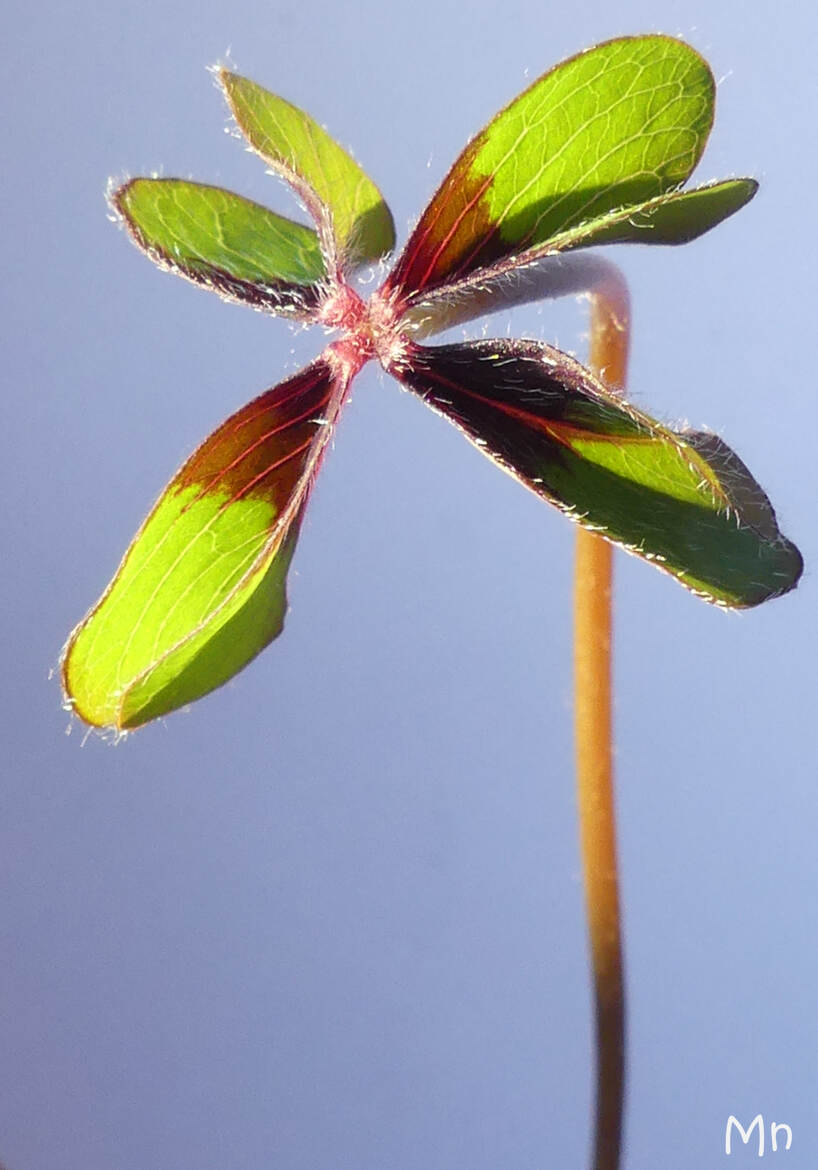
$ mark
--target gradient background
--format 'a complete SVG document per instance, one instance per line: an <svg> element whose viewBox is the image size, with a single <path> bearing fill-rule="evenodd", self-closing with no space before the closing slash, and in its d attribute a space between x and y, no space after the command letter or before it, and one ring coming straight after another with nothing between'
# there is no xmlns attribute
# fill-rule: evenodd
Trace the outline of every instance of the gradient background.
<svg viewBox="0 0 818 1170"><path fill-rule="evenodd" d="M100 592L150 503L192 447L232 410L303 363L323 342L159 273L106 221L105 178L158 170L222 184L288 212L288 193L224 132L224 108L203 66L221 58L309 110L361 159L391 202L401 240L467 137L540 72L582 47L617 34L662 31L686 37L708 57L720 82L716 129L697 179L749 173L763 180L755 203L712 235L684 249L617 249L636 303L630 398L662 418L711 426L735 446L764 485L808 565L798 592L739 618L711 609L641 562L617 557L617 757L631 1040L626 1167L673 1170L722 1165L727 1115L791 1124L787 1170L817 1165L816 860L815 338L812 208L818 183L815 143L815 12L806 5L660 0L552 5L526 0L302 5L288 0L108 5L83 0L68 6L24 6L7 20L3 317L5 332L2 781L0 792L0 1157L11 1170L537 1170L587 1165L591 1100L590 1007L572 772L570 642L572 528L372 367L362 375L311 503L290 582L291 609L284 636L225 690L114 747L72 729L49 674L69 630ZM509 311L492 328L584 350L585 311L573 302ZM739 1146L732 1163L757 1164L756 1151Z"/></svg>

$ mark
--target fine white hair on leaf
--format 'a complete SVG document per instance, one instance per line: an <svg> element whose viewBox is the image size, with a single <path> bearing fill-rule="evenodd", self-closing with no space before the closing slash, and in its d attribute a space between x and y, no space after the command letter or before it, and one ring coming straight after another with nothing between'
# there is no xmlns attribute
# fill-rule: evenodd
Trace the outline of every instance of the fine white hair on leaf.
<svg viewBox="0 0 818 1170"><path fill-rule="evenodd" d="M126 228L125 218L119 210L114 201L114 197L118 190L131 181L132 176L128 172L124 172L119 175L109 177L107 181L104 195L108 209L108 219L122 229Z"/></svg>
<svg viewBox="0 0 818 1170"><path fill-rule="evenodd" d="M219 75L222 71L237 72L238 66L232 57L232 48L228 47L223 57L218 59L217 61L205 67L210 74L218 88L221 89L221 84Z"/></svg>

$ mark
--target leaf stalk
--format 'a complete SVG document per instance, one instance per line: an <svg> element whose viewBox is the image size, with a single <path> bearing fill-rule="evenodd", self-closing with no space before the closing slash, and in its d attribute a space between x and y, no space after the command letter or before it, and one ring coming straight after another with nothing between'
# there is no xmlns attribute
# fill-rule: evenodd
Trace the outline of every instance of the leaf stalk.
<svg viewBox="0 0 818 1170"><path fill-rule="evenodd" d="M612 545L591 531L577 528L574 603L575 737L581 850L595 998L596 1086L593 1170L618 1170L621 1154L625 1084L625 992L617 856L612 739ZM608 265L590 290L591 308L590 366L612 390L624 391L629 341L630 305L626 282L614 265Z"/></svg>

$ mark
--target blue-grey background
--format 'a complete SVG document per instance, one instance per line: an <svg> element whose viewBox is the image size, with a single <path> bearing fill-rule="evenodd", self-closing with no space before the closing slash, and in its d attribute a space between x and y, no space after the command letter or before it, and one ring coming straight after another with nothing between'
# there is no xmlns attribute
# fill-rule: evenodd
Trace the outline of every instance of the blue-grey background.
<svg viewBox="0 0 818 1170"><path fill-rule="evenodd" d="M707 55L720 82L717 123L699 178L751 173L763 180L756 202L714 234L682 250L618 249L635 300L631 398L663 418L716 428L755 470L808 563L798 592L739 618L709 608L642 563L617 557L617 766L630 1011L629 1170L722 1165L727 1115L791 1124L790 1169L814 1167L818 1158L816 966L816 396L812 204L816 190L814 45L818 21L810 5L668 0L550 5L530 0L301 3L291 0L109 5L85 1L19 7L4 34L3 200L4 468L0 837L0 1158L12 1170L480 1170L584 1167L588 1162L592 1048L572 762L570 644L571 526L479 456L454 430L371 368L361 377L310 505L290 584L291 608L284 636L224 690L113 748L69 725L50 674L68 631L98 595L152 500L191 448L227 414L314 354L324 339L231 305L155 270L105 218L106 177L159 170L223 184L288 211L288 194L231 138L206 66L221 58L309 110L355 153L388 195L402 238L465 140L539 72L582 47L617 34L663 30L686 38ZM508 312L494 326L584 352L585 308L573 302ZM756 1163L756 1152L739 1146L735 1164Z"/></svg>

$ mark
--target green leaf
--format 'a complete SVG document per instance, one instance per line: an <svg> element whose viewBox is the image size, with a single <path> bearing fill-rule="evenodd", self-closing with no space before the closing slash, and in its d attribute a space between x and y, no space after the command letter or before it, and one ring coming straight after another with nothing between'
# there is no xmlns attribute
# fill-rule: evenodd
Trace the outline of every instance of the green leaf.
<svg viewBox="0 0 818 1170"><path fill-rule="evenodd" d="M62 664L64 692L73 709L89 724L119 731L135 727L194 700L228 680L281 632L286 608L285 579L310 486L328 442L348 384L348 375L329 352L303 371L254 400L220 426L176 474L139 531L105 594L69 638Z"/></svg>
<svg viewBox="0 0 818 1170"><path fill-rule="evenodd" d="M402 324L417 340L459 325L480 316L537 300L587 293L600 278L604 279L604 263L578 252L596 244L634 243L677 245L693 240L739 209L754 196L758 185L751 179L736 179L663 196L625 212L615 213L576 227L549 242L543 255L535 256L523 265L511 258L463 277L454 284L435 288L415 298L403 309Z"/></svg>
<svg viewBox="0 0 818 1170"><path fill-rule="evenodd" d="M613 396L589 371L563 353L541 343L499 340L426 348L414 346L397 375L429 405L455 423L478 448L534 491L577 521L665 570L705 599L727 607L750 607L793 588L803 564L797 549L781 535L770 503L741 460L716 435L676 433Z"/></svg>
<svg viewBox="0 0 818 1170"><path fill-rule="evenodd" d="M631 243L678 245L694 240L746 205L756 194L759 186L755 180L743 178L709 184L687 191L678 191L587 221L556 236L548 243L548 251L559 252L596 245L626 242Z"/></svg>
<svg viewBox="0 0 818 1170"><path fill-rule="evenodd" d="M473 271L509 257L528 259L542 252L545 244L581 225L643 204L674 190L689 177L703 151L713 120L715 84L707 63L690 46L663 35L616 39L575 56L548 72L494 118L458 158L417 225L389 282L409 298L427 288L453 283Z"/></svg>
<svg viewBox="0 0 818 1170"><path fill-rule="evenodd" d="M301 110L249 80L222 69L218 76L238 126L256 152L280 175L293 186L316 221L330 255L339 259L343 267L352 267L376 261L391 251L396 241L392 216L378 189L358 165L315 120Z"/></svg>
<svg viewBox="0 0 818 1170"><path fill-rule="evenodd" d="M111 194L111 204L122 217L134 241L154 262L226 297L269 311L293 316L310 317L317 304L326 272L317 235L313 230L282 217L227 190L183 180L137 178L126 183Z"/></svg>

